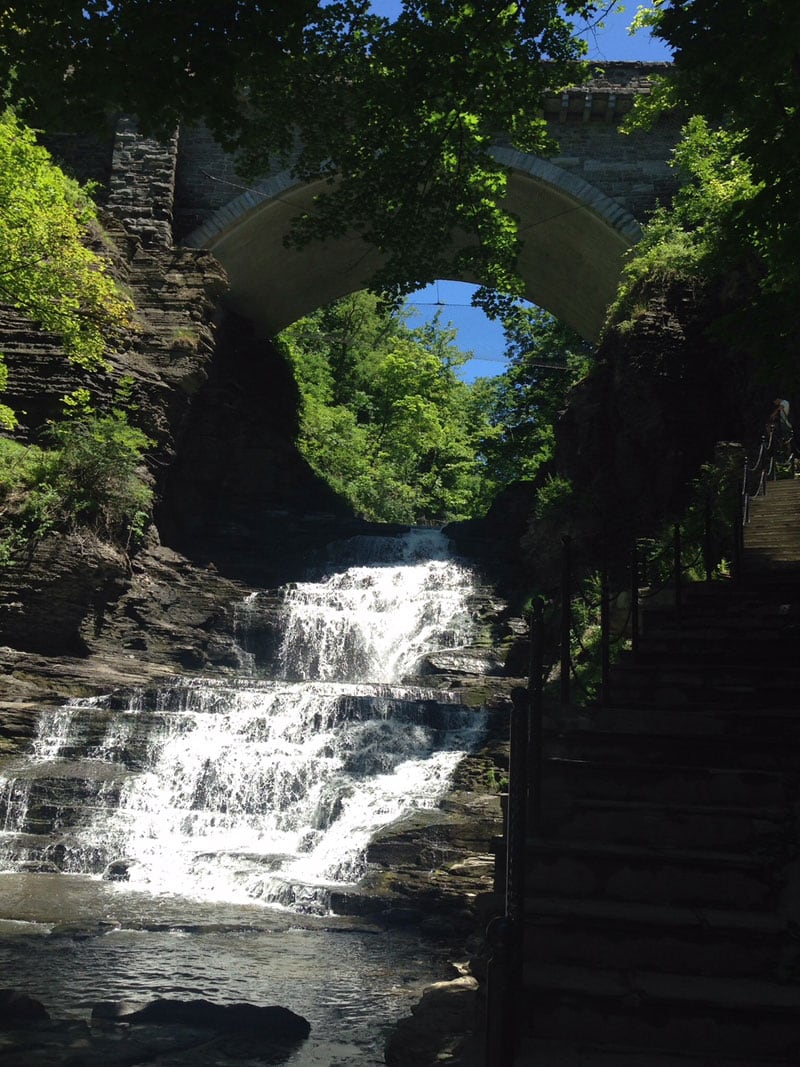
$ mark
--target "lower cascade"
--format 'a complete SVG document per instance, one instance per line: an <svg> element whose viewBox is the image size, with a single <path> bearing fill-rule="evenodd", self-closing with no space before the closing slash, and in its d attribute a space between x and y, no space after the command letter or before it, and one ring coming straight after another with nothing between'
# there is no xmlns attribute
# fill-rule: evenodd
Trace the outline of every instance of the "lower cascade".
<svg viewBox="0 0 800 1067"><path fill-rule="evenodd" d="M460 705L452 692L426 687L419 673L424 654L469 644L474 635L469 605L475 578L469 569L450 558L445 536L437 530L413 530L401 537L357 538L342 544L325 577L283 589L280 628L269 671L225 680L180 679L163 688L77 700L42 715L32 754L0 777L0 869L104 876L152 893L240 903L258 902L310 912L326 912L332 888L355 883L364 871L364 851L374 831L412 809L436 804L460 758L478 742L484 729L484 714ZM237 612L237 632L246 651L248 614L257 610L258 593Z"/></svg>

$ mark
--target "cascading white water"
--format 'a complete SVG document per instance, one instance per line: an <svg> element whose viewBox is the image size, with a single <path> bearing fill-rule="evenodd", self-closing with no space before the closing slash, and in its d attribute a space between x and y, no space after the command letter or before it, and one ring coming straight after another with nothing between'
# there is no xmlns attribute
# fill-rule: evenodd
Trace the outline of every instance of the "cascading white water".
<svg viewBox="0 0 800 1067"><path fill-rule="evenodd" d="M324 909L331 885L354 882L362 872L364 848L376 830L411 808L435 804L463 752L473 746L483 727L483 715L457 705L447 694L401 683L414 675L423 653L467 642L471 633L467 599L474 586L471 572L448 558L446 538L436 530L417 530L401 538L371 539L365 547L381 547L378 562L338 566L326 579L295 585L285 592L285 615L275 680L249 678L230 683L190 681L132 701L128 707L108 713L105 731L86 745L82 761L76 762L76 746L103 702L77 702L43 719L34 755L42 773L92 777L86 763L118 767L120 774L94 776L89 810L66 823L56 846L47 846L65 871L97 872L111 862L122 863L132 888L231 901L259 900L311 910ZM365 550L364 541L345 550ZM13 826L21 825L16 805Z"/></svg>
<svg viewBox="0 0 800 1067"><path fill-rule="evenodd" d="M446 538L436 529L419 529L395 543L398 558L380 565L352 565L320 582L298 583L286 596L287 617L281 649L281 672L284 677L397 683L412 672L424 651L464 643L471 629L465 608L466 596L472 589L472 574L448 557ZM387 551L386 539L381 539L383 553ZM379 539L367 539L368 546Z"/></svg>

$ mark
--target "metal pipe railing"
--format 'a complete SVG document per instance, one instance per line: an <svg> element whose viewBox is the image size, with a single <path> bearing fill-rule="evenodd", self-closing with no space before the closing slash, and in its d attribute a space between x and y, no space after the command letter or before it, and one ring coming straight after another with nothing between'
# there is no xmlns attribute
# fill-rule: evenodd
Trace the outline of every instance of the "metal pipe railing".
<svg viewBox="0 0 800 1067"><path fill-rule="evenodd" d="M543 746L544 742L543 716L544 712L544 601L540 598L536 598L533 604L530 631L530 645L531 651L529 677L529 696L530 718L528 745L529 784L528 793L528 825L533 832L539 832L541 820L542 779L544 762Z"/></svg>
<svg viewBox="0 0 800 1067"><path fill-rule="evenodd" d="M571 612L572 591L571 584L571 538L565 534L562 538L561 608L560 665L560 694L562 707L570 704L571 640L572 627Z"/></svg>

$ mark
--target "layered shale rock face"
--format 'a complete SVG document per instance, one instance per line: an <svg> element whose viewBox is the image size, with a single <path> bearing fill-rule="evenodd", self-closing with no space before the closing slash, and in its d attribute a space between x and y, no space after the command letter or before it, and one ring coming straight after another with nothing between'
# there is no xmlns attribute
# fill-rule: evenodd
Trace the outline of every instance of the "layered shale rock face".
<svg viewBox="0 0 800 1067"><path fill-rule="evenodd" d="M21 413L20 439L45 445L47 423L62 416L61 397L82 385L92 389L98 409L111 402L121 376L133 379L134 420L156 443L148 462L157 500L156 519L143 548L133 558L85 532L45 537L26 559L0 573L0 644L45 655L84 655L116 641L139 655L152 650L154 659L181 667L236 664L228 641L212 639L223 603L242 597L242 580L268 585L293 576L304 553L357 524L345 505L316 477L293 445L297 419L297 391L289 370L273 346L257 340L246 324L220 311L219 301L226 288L224 273L209 252L144 245L112 219L106 219L105 247L117 276L136 300L136 321L120 352L112 356L113 372L89 375L66 361L58 340L10 307L0 307L0 350L6 354L10 381L4 400Z"/></svg>

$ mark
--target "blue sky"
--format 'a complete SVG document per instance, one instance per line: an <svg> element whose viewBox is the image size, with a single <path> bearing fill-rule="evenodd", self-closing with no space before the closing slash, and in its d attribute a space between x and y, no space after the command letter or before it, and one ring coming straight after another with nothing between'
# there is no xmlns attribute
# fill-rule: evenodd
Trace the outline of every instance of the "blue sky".
<svg viewBox="0 0 800 1067"><path fill-rule="evenodd" d="M502 372L505 362L502 357L504 346L502 326L488 319L482 311L471 306L470 301L474 287L463 283L441 280L410 296L407 303L412 311L408 324L414 326L430 319L440 310L443 325L453 325L458 331L457 344L464 350L471 350L475 356L462 370L462 377L470 381L479 376L490 376ZM638 3L619 5L604 20L604 28L594 30L587 38L589 45L588 58L598 61L635 60L654 62L670 61L671 53L664 44L644 31L630 36L627 31L638 7ZM373 0L372 6L376 13L392 18L400 12L401 0Z"/></svg>

